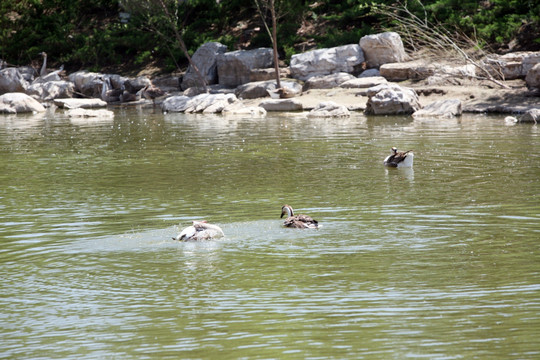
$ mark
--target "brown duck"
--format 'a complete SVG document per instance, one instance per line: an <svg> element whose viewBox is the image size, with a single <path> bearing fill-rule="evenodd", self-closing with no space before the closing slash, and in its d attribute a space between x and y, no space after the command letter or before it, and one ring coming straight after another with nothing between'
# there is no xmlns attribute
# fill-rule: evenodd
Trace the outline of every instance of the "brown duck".
<svg viewBox="0 0 540 360"><path fill-rule="evenodd" d="M300 214L298 215L294 215L293 208L287 204L282 207L281 219L284 215L288 215L284 223L284 227L299 228L311 228L315 229L319 227L318 222L309 216Z"/></svg>

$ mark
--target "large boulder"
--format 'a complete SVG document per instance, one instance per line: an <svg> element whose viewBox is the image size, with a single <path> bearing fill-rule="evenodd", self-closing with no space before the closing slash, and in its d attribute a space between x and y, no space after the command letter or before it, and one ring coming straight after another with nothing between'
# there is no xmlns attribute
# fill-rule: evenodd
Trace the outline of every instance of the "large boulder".
<svg viewBox="0 0 540 360"><path fill-rule="evenodd" d="M74 83L75 89L78 92L88 95L84 92L88 92L91 94L87 96L92 96L96 90L96 84L100 86L103 84L101 79L103 75L95 72L89 72L85 70L72 73L68 75L68 80ZM99 88L97 91L99 94Z"/></svg>
<svg viewBox="0 0 540 360"><path fill-rule="evenodd" d="M343 72L328 75L324 75L314 76L310 77L304 84L304 90L315 89L329 89L338 87L345 82L350 81L356 79L356 76Z"/></svg>
<svg viewBox="0 0 540 360"><path fill-rule="evenodd" d="M364 53L368 67L371 68L375 68L388 63L405 62L406 56L402 40L399 34L395 32L386 32L372 35L366 35L360 39L360 46Z"/></svg>
<svg viewBox="0 0 540 360"><path fill-rule="evenodd" d="M227 50L227 46L217 42L207 42L198 48L192 57L192 61L195 65L205 80L207 85L215 84L218 82L217 61L217 56L220 54L224 54ZM202 87L202 85L199 77L191 65L190 65L183 77L181 87L183 91L191 87Z"/></svg>
<svg viewBox="0 0 540 360"><path fill-rule="evenodd" d="M535 88L540 89L540 63L538 63L528 71L527 75L525 81L526 79L527 86L530 88Z"/></svg>
<svg viewBox="0 0 540 360"><path fill-rule="evenodd" d="M365 112L366 114L379 115L411 114L422 108L421 107L418 96L414 90L409 88L399 86L399 85L391 83L387 84L382 84L368 89L367 93L368 99Z"/></svg>
<svg viewBox="0 0 540 360"><path fill-rule="evenodd" d="M305 81L310 77L316 75L326 75L340 72L353 73L359 71L361 65L364 61L364 55L359 45L355 44L350 44L332 48L312 50L304 53L292 55L290 64L291 76Z"/></svg>
<svg viewBox="0 0 540 360"><path fill-rule="evenodd" d="M422 108L413 113L413 117L438 117L449 118L462 115L462 107L461 100L457 99L448 99L446 100L441 100L433 102Z"/></svg>
<svg viewBox="0 0 540 360"><path fill-rule="evenodd" d="M273 79L268 81L252 82L238 86L235 91L236 96L240 99L249 99L260 98L269 96L269 92L276 90L276 83ZM298 94L302 93L302 85L296 82L292 81L281 81L281 86L289 89L291 93Z"/></svg>
<svg viewBox="0 0 540 360"><path fill-rule="evenodd" d="M273 51L269 48L258 48L260 49L248 50L240 50L217 55L217 67L219 82L220 85L227 87L233 87L250 82L250 70L258 68L270 68L273 64Z"/></svg>
<svg viewBox="0 0 540 360"><path fill-rule="evenodd" d="M303 111L303 106L301 102L295 99L269 99L263 101L258 105L267 111L285 112L286 111Z"/></svg>
<svg viewBox="0 0 540 360"><path fill-rule="evenodd" d="M525 77L529 71L537 64L540 63L540 51L536 52L515 52L502 55L493 55L485 59L483 63L491 74L496 77L502 75L506 80L510 80Z"/></svg>
<svg viewBox="0 0 540 360"><path fill-rule="evenodd" d="M205 93L193 97L181 96L172 96L163 101L161 106L163 111L168 112L176 112L195 113L199 112L210 113L220 113L227 106L237 101L238 100L234 94L209 94Z"/></svg>
<svg viewBox="0 0 540 360"><path fill-rule="evenodd" d="M8 68L0 70L0 94L19 92L25 92L27 87L28 87L28 83L23 76L20 71L16 68Z"/></svg>
<svg viewBox="0 0 540 360"><path fill-rule="evenodd" d="M441 76L464 77L474 77L476 73L476 69L474 65L470 64L464 64L434 63L423 60L414 60L405 62L384 64L380 66L380 75L390 81L401 81L409 79L414 80L423 80L435 75Z"/></svg>
<svg viewBox="0 0 540 360"><path fill-rule="evenodd" d="M28 95L20 92L13 93L7 93L0 96L0 113L8 113L12 114L30 112L43 112L46 110L42 104Z"/></svg>
<svg viewBox="0 0 540 360"><path fill-rule="evenodd" d="M61 81L52 81L41 83L34 83L27 88L27 94L41 100L48 101L58 98L72 98L74 91L74 85L72 82L60 80Z"/></svg>
<svg viewBox="0 0 540 360"><path fill-rule="evenodd" d="M350 113L346 106L337 104L331 101L323 102L320 103L308 113L308 117L314 118L325 117L323 118L332 117L349 117Z"/></svg>

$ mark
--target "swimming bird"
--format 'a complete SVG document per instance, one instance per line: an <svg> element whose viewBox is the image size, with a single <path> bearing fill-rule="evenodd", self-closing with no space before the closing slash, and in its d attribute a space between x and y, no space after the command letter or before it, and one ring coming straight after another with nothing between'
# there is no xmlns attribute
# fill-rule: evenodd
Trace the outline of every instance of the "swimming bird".
<svg viewBox="0 0 540 360"><path fill-rule="evenodd" d="M298 215L294 215L293 208L289 205L284 205L282 208L281 219L284 215L288 215L284 223L284 227L299 228L318 228L319 226L317 221L313 219L309 216L300 214Z"/></svg>
<svg viewBox="0 0 540 360"><path fill-rule="evenodd" d="M224 235L223 231L219 226L207 223L206 221L193 221L193 225L184 228L181 232L177 237L173 237L173 240L183 241L194 240L204 240L223 237Z"/></svg>
<svg viewBox="0 0 540 360"><path fill-rule="evenodd" d="M407 151L403 152L398 152L396 146L391 148L392 154L384 159L384 165L391 167L413 167L413 161L414 155L412 150Z"/></svg>

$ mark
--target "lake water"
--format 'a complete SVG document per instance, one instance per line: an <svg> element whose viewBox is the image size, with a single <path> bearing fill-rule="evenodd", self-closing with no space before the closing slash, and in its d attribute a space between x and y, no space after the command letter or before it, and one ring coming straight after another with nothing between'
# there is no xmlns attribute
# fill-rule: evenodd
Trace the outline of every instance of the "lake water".
<svg viewBox="0 0 540 360"><path fill-rule="evenodd" d="M204 115L162 114L155 110L116 108L114 120L70 120L59 112L33 116L0 116L0 344L0 358L19 359L407 359L540 359L540 131L536 125L507 126L502 117L467 115L459 119L418 121L408 117L365 117L358 113L349 119L309 120L301 116L258 119ZM213 241L180 243L172 240L181 228L200 218L221 225L227 237ZM279 216L285 202L323 224L320 230L285 229ZM381 164L392 146L415 151L414 169L387 169Z"/></svg>

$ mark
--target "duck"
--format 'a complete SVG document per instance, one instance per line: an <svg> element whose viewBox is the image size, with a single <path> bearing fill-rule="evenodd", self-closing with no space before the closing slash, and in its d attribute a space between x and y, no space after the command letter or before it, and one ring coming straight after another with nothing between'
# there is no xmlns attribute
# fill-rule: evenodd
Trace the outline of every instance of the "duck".
<svg viewBox="0 0 540 360"><path fill-rule="evenodd" d="M290 205L282 205L281 219L285 214L287 217L283 224L285 227L296 228L302 228L302 229L306 228L315 229L319 227L318 222L309 216L300 214L295 216L293 209Z"/></svg>
<svg viewBox="0 0 540 360"><path fill-rule="evenodd" d="M143 88L142 95L145 99L152 100L154 107L155 105L155 99L163 96L166 94L163 90L156 86L152 84L150 84Z"/></svg>
<svg viewBox="0 0 540 360"><path fill-rule="evenodd" d="M223 237L224 233L220 227L216 225L207 223L207 221L203 220L201 221L193 221L193 225L187 227L182 230L179 235L173 238L173 240L181 241L196 240L205 240Z"/></svg>
<svg viewBox="0 0 540 360"><path fill-rule="evenodd" d="M43 58L43 63L39 73L39 76L31 83L33 84L38 83L42 83L52 81L59 81L61 80L60 73L62 73L64 69L64 65L62 64L60 68L49 73L47 69L47 53L45 52L41 52L40 54Z"/></svg>
<svg viewBox="0 0 540 360"><path fill-rule="evenodd" d="M110 80L109 78L102 78L103 83L102 88L101 95L101 99L106 102L116 102L120 101L120 95L122 94L122 90L120 89L113 89L111 85Z"/></svg>
<svg viewBox="0 0 540 360"><path fill-rule="evenodd" d="M388 156L384 159L384 165L391 167L397 167L399 168L404 167L413 167L413 161L414 155L412 151L413 150L409 150L404 152L398 152L397 147L391 147L392 154Z"/></svg>
<svg viewBox="0 0 540 360"><path fill-rule="evenodd" d="M296 93L296 92L289 88L285 86L274 90L267 90L267 91L271 98L276 99L280 99L278 98L285 99L294 97L299 94Z"/></svg>

